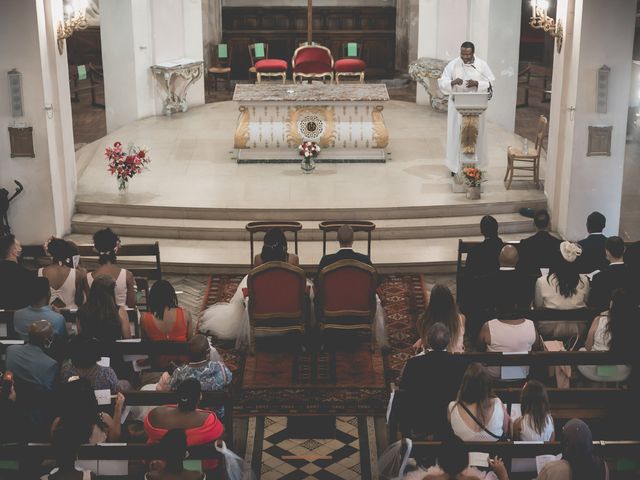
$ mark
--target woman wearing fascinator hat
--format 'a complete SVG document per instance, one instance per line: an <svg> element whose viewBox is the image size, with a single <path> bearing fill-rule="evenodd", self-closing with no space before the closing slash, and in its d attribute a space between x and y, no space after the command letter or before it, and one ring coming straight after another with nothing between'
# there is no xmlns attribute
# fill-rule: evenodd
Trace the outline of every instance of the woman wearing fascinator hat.
<svg viewBox="0 0 640 480"><path fill-rule="evenodd" d="M546 308L562 310L578 309L586 307L590 287L588 275L580 274L576 260L582 253L581 247L574 243L565 241L560 244L560 254L546 275L542 275L536 282L534 308Z"/></svg>

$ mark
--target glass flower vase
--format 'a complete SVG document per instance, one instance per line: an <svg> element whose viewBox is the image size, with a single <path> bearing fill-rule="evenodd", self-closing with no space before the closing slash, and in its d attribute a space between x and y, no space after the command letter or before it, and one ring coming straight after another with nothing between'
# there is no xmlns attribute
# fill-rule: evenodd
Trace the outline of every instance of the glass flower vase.
<svg viewBox="0 0 640 480"><path fill-rule="evenodd" d="M301 168L303 172L303 173L308 174L312 173L315 169L316 168L314 156L307 156L309 157L304 157L302 161L301 162Z"/></svg>

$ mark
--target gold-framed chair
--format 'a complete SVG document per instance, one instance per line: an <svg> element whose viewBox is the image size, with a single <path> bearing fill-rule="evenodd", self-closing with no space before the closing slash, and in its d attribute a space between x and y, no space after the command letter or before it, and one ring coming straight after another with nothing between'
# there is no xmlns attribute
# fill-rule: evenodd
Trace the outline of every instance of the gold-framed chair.
<svg viewBox="0 0 640 480"><path fill-rule="evenodd" d="M364 330L371 332L371 350L375 349L375 333L374 322L377 305L376 299L377 273L374 267L359 261L351 259L344 259L328 265L319 272L316 293L314 301L316 308L316 319L322 335L327 330L340 330L345 331Z"/></svg>
<svg viewBox="0 0 640 480"><path fill-rule="evenodd" d="M248 45L249 54L252 66L249 69L249 74L256 74L256 82L261 83L263 77L269 77L282 78L282 84L286 83L286 79L288 64L285 60L279 59L273 59L269 58L269 43L259 42Z"/></svg>
<svg viewBox="0 0 640 480"><path fill-rule="evenodd" d="M343 43L342 50L342 58L335 62L335 77L337 85L340 81L340 77L347 77L352 76L358 78L360 83L364 83L366 63L362 58L362 46L360 43L352 42Z"/></svg>
<svg viewBox="0 0 640 480"><path fill-rule="evenodd" d="M540 162L543 140L547 132L548 120L544 115L540 115L538 121L538 125L534 147L527 152L525 152L520 148L509 146L507 150L507 168L504 179L506 190L510 189L513 179L532 179L538 189L540 186L540 180L539 176ZM522 171L527 173L520 175L515 175L516 170Z"/></svg>
<svg viewBox="0 0 640 480"><path fill-rule="evenodd" d="M300 268L285 262L271 261L254 268L248 273L248 311L250 323L250 341L249 354L255 354L255 343L256 333L269 333L282 334L298 332L304 336L306 329L306 321L308 317L308 306L306 290L306 277L304 271Z"/></svg>
<svg viewBox="0 0 640 480"><path fill-rule="evenodd" d="M322 45L314 44L309 45L305 43L297 48L294 52L292 59L293 79L294 83L299 79L300 81L318 79L324 81L328 78L331 83L333 79L334 60L330 50Z"/></svg>
<svg viewBox="0 0 640 480"><path fill-rule="evenodd" d="M213 80L214 88L217 92L217 83L218 75L226 79L227 90L231 90L231 62L232 54L230 46L224 42L216 45L211 45L210 51L211 67L208 68L208 92L210 93L212 80Z"/></svg>

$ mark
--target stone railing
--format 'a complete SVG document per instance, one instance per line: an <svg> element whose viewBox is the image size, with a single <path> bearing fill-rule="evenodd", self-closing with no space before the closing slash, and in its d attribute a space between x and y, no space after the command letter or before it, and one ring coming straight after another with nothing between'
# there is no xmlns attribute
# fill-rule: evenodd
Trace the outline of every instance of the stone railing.
<svg viewBox="0 0 640 480"><path fill-rule="evenodd" d="M445 60L423 57L409 64L409 74L413 80L423 86L429 95L430 99L430 104L433 109L439 112L447 112L448 104L448 96L443 93L440 89L437 81L447 64Z"/></svg>

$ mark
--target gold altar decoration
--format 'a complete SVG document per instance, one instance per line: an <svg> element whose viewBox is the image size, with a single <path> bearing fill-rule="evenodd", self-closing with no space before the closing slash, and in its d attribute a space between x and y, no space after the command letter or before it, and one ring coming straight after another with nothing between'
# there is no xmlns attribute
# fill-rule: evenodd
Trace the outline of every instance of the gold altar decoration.
<svg viewBox="0 0 640 480"><path fill-rule="evenodd" d="M463 154L475 154L476 150L476 146L479 130L479 115L462 115L462 120L460 137L460 141Z"/></svg>
<svg viewBox="0 0 640 480"><path fill-rule="evenodd" d="M375 148L384 148L388 146L389 140L389 135L385 124L383 119L382 112L384 107L379 105L375 106L372 112L373 132L373 136L375 144Z"/></svg>
<svg viewBox="0 0 640 480"><path fill-rule="evenodd" d="M309 140L317 142L321 148L331 147L335 146L335 113L333 107L318 107L298 106L289 110L289 118L286 127L286 137L288 146L292 148L298 146L304 140Z"/></svg>
<svg viewBox="0 0 640 480"><path fill-rule="evenodd" d="M249 139L249 112L246 106L239 107L240 114L239 118L238 123L234 137L234 148L247 148L247 144Z"/></svg>

